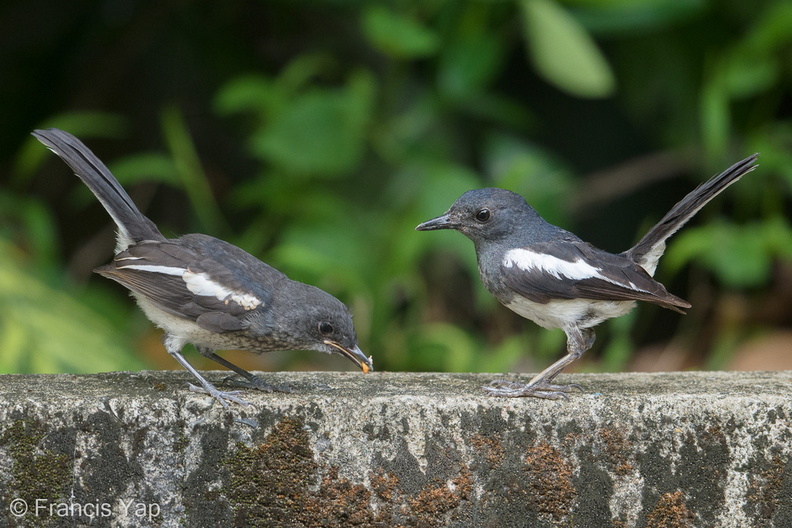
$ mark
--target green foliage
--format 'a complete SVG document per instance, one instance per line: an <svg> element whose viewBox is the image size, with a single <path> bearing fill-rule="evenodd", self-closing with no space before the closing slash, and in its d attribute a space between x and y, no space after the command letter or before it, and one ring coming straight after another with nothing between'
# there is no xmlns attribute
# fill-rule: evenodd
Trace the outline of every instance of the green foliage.
<svg viewBox="0 0 792 528"><path fill-rule="evenodd" d="M56 91L31 77L26 84L43 107L23 117L22 137L33 127L58 125L93 145L124 186L156 195L148 213L157 224L182 219L184 232L199 231L226 238L293 277L328 290L351 306L364 350L385 370L508 371L530 354L539 366L563 350L563 333L537 329L498 306L480 284L472 245L457 233L414 233L414 225L442 213L464 190L494 185L520 192L547 219L613 251L628 247L627 218L638 210L640 219L658 218L689 187L754 150L761 152L760 168L722 196L672 240L658 273L683 298L685 280L673 280L692 264L712 276L717 286L739 292L771 289L774 265L789 265L792 234L787 212L792 186L792 128L788 117L792 7L783 0L709 3L698 0L522 0L518 2L438 1L419 3L269 3L257 7L241 2L178 6L173 21L138 5L116 42L107 42L107 28L53 33L46 42L58 43L61 78ZM126 346L145 324L128 298L109 292L109 284L76 285L100 259L88 241L101 227L86 220L97 205L77 180L42 182L42 163L52 157L32 137L7 150L9 180L0 184L0 237L8 247L0 261L4 291L0 365L9 371L135 368ZM606 196L590 210L573 210L575 199L588 188L585 173L659 153L681 160L673 169L657 169L666 179L683 171L690 179L618 201ZM590 368L624 369L632 350L646 340L641 310L599 330L600 363ZM746 332L738 328L717 343L719 363ZM105 58L88 69L85 49ZM6 103L4 115L14 116L13 100L6 97ZM89 354L70 359L67 350L90 350ZM708 333L691 322L690 335ZM7 74L23 83L25 71ZM12 298L25 309L12 314ZM96 106L108 112L73 111Z"/></svg>
<svg viewBox="0 0 792 528"><path fill-rule="evenodd" d="M51 154L32 137L25 142L16 159L14 175L8 188L0 189L0 337L0 373L57 372L83 373L142 368L146 365L132 351L131 333L126 323L128 310L102 292L76 286L66 277L58 255L58 230L54 223L51 211L39 198L19 195L13 188L24 188ZM124 120L114 115L92 112L81 112L61 115L47 121L39 127L61 127L72 131L84 138L119 136L125 127ZM130 183L147 178L158 168L164 174L170 173L161 167L170 160L156 159L151 155L139 155L121 164L116 172L121 182ZM71 204L84 206L90 193L80 187L82 200L65 200ZM153 169L148 175L142 176L139 171Z"/></svg>
<svg viewBox="0 0 792 528"><path fill-rule="evenodd" d="M572 6L571 11L584 27L596 34L619 35L634 35L671 28L676 24L684 23L693 17L704 15L707 3L703 0L568 0L567 4Z"/></svg>
<svg viewBox="0 0 792 528"><path fill-rule="evenodd" d="M216 231L225 226L218 207L213 196L205 174L202 169L200 161L181 113L174 106L168 106L163 111L161 116L163 132L172 156L175 172L190 201L193 210L200 220L203 228L210 231Z"/></svg>
<svg viewBox="0 0 792 528"><path fill-rule="evenodd" d="M395 12L381 5L372 5L364 8L362 15L362 31L374 47L383 53L397 59L412 59L433 55L439 47L440 40L437 34L425 25L406 13Z"/></svg>
<svg viewBox="0 0 792 528"><path fill-rule="evenodd" d="M760 223L756 222L740 225L718 221L714 221L702 226L687 229L678 235L666 256L667 265L672 269L677 268L687 262L695 260L714 272L723 283L735 288L754 288L763 286L769 280L773 263L779 259L792 259L792 230L786 220L780 217L774 217Z"/></svg>
<svg viewBox="0 0 792 528"><path fill-rule="evenodd" d="M0 373L62 372L79 373L142 368L143 364L131 354L129 345L104 317L67 292L63 285L52 287L22 265L20 252L0 238L0 351Z"/></svg>
<svg viewBox="0 0 792 528"><path fill-rule="evenodd" d="M604 97L612 94L615 88L615 79L606 59L601 53L594 41L574 17L552 0L521 0L521 6L523 13L528 53L537 69L548 81L576 96L585 97Z"/></svg>
<svg viewBox="0 0 792 528"><path fill-rule="evenodd" d="M776 89L783 71L788 71L789 53L792 36L788 30L792 21L792 4L785 2L769 3L759 14L745 35L724 50L713 62L709 76L702 91L702 128L704 143L712 154L719 155L726 151L732 127L731 103L736 100L744 100Z"/></svg>
<svg viewBox="0 0 792 528"><path fill-rule="evenodd" d="M224 115L247 111L255 112L258 124L249 142L251 153L275 166L292 177L300 178L317 177L332 178L342 176L358 164L363 153L364 137L373 102L374 80L367 72L352 72L345 86L341 88L320 88L302 85L322 67L322 62L310 57L296 60L277 80L269 80L262 76L247 76L234 80L222 90L217 99L216 107Z"/></svg>
<svg viewBox="0 0 792 528"><path fill-rule="evenodd" d="M489 9L483 4L469 2L459 17L459 22L449 29L446 44L439 51L437 70L437 80L438 88L446 97L459 100L470 100L474 97L491 96L486 90L501 69L504 61L505 40L490 30L492 16Z"/></svg>

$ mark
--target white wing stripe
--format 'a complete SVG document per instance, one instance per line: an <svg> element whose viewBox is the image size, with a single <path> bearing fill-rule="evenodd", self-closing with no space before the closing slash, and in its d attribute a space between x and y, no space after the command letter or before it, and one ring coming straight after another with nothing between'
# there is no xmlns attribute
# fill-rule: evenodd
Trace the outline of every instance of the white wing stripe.
<svg viewBox="0 0 792 528"><path fill-rule="evenodd" d="M262 304L262 301L252 294L243 293L229 289L213 281L203 273L195 273L188 270L185 270L182 276L187 288L194 294L202 296L212 296L226 303L233 301L247 310L251 310Z"/></svg>
<svg viewBox="0 0 792 528"><path fill-rule="evenodd" d="M119 269L133 269L143 271L158 273L175 276L182 276L186 270L184 268L164 266L139 264L130 264L128 265L118 266Z"/></svg>
<svg viewBox="0 0 792 528"><path fill-rule="evenodd" d="M559 279L563 276L575 280L594 278L608 280L599 273L600 269L593 266L581 260L569 261L563 260L551 255L537 253L521 248L517 248L508 251L504 256L503 265L508 268L515 266L525 271L536 269L554 276Z"/></svg>
<svg viewBox="0 0 792 528"><path fill-rule="evenodd" d="M621 287L628 287L635 291L647 292L638 287L631 281L626 283L617 281L602 274L600 269L580 259L569 261L547 254L538 253L522 248L516 248L506 252L503 261L503 266L510 269L514 266L525 271L530 271L534 269L552 276L559 280L563 277L574 280L581 280L593 278L599 279Z"/></svg>
<svg viewBox="0 0 792 528"><path fill-rule="evenodd" d="M187 269L177 267L143 264L130 264L117 267L121 269L130 269L181 277L189 291L196 295L214 297L226 303L232 301L240 305L246 310L251 310L261 305L262 301L254 295L229 289L215 282L203 273L194 273Z"/></svg>

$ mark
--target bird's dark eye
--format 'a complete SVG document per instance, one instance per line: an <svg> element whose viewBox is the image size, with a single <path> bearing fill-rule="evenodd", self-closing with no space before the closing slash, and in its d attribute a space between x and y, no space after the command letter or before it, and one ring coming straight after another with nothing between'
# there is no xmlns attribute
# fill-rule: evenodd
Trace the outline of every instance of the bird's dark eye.
<svg viewBox="0 0 792 528"><path fill-rule="evenodd" d="M483 223L489 221L491 214L490 210L485 208L480 210L476 213L475 217L477 221Z"/></svg>
<svg viewBox="0 0 792 528"><path fill-rule="evenodd" d="M333 325L327 322L322 322L320 323L319 324L319 331L324 335L330 335L334 333L334 329Z"/></svg>

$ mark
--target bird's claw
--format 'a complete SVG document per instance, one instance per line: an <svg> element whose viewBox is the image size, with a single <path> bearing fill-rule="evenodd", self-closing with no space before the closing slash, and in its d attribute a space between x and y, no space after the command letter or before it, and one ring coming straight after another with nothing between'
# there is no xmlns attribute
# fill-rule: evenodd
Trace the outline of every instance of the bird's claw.
<svg viewBox="0 0 792 528"><path fill-rule="evenodd" d="M542 381L524 384L501 379L491 381L489 385L481 387L482 389L492 395L500 397L534 397L546 399L569 399L566 393L576 390L583 392L583 388L579 384L558 385Z"/></svg>

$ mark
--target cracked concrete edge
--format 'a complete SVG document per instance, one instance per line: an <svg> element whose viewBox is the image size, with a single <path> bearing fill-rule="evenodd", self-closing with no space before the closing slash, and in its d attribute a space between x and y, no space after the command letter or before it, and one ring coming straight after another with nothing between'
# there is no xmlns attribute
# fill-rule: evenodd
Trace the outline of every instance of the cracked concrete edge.
<svg viewBox="0 0 792 528"><path fill-rule="evenodd" d="M792 526L792 372L566 375L561 382L577 382L587 390L564 401L491 398L478 388L496 376L483 374L392 373L261 373L267 382L292 385L293 394L244 392L256 407L236 407L228 414L208 397L185 390L189 374L181 372L142 372L87 375L0 375L0 525L48 526L76 520L98 526L199 526L222 525L279 526L591 526L646 527L679 526ZM211 372L209 378L224 387L231 387L227 372ZM18 518L12 510L21 498L29 510Z"/></svg>

